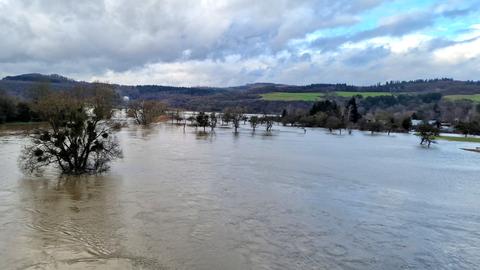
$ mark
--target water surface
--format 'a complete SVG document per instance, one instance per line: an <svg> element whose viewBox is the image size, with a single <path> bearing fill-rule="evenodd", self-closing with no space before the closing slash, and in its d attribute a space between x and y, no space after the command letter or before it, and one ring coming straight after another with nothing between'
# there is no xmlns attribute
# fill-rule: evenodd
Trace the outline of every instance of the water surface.
<svg viewBox="0 0 480 270"><path fill-rule="evenodd" d="M259 130L254 134L244 126L236 137L230 129L217 129L215 135L199 135L192 129L162 124L149 129L131 126L118 133L124 153L124 159L114 163L110 172L102 176L63 177L54 171L48 171L42 176L26 176L17 169L17 159L25 139L17 129L1 128L0 140L0 269L84 269L90 267L105 269L476 269L480 264L480 154L458 149L475 146L467 143L441 142L430 149L421 148L415 136L402 134L373 136L357 132L352 135L332 135L321 129L310 129L305 135L301 129L276 127L271 137Z"/></svg>

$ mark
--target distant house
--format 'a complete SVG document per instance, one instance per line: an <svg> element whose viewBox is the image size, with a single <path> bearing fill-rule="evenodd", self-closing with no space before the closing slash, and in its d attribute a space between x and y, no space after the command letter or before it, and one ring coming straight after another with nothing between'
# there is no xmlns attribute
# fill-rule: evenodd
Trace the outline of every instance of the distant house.
<svg viewBox="0 0 480 270"><path fill-rule="evenodd" d="M416 127L426 122L424 120L411 120L413 128L414 127ZM437 120L428 120L427 123L430 125L435 125L437 124Z"/></svg>
<svg viewBox="0 0 480 270"><path fill-rule="evenodd" d="M442 122L440 125L440 131L445 132L454 132L455 130L454 125L450 123L446 122Z"/></svg>
<svg viewBox="0 0 480 270"><path fill-rule="evenodd" d="M451 133L455 131L454 125L452 123L446 122L442 122L438 125L437 120L430 120L426 122L431 125L439 126L440 131L443 132L447 133ZM424 120L411 120L412 122L412 127L417 127L425 122Z"/></svg>
<svg viewBox="0 0 480 270"><path fill-rule="evenodd" d="M412 126L415 127L419 126L420 125L425 121L422 120L411 120Z"/></svg>

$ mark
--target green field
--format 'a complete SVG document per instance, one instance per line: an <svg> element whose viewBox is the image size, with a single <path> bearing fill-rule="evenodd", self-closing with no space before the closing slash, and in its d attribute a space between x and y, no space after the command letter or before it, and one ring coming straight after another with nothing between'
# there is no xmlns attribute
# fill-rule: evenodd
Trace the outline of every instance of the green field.
<svg viewBox="0 0 480 270"><path fill-rule="evenodd" d="M326 93L316 92L307 93L285 92L273 92L269 93L261 94L261 98L264 100L273 101L316 101L321 99ZM359 95L366 97L387 96L392 94L384 92L356 92L338 91L332 93L342 97L351 97Z"/></svg>
<svg viewBox="0 0 480 270"><path fill-rule="evenodd" d="M386 92L354 92L342 91L338 91L334 93L342 97L351 97L360 95L363 97L372 97L385 96L389 96L393 94Z"/></svg>
<svg viewBox="0 0 480 270"><path fill-rule="evenodd" d="M261 94L262 99L270 101L316 101L320 99L325 94L316 92L308 93L302 93L280 92L273 92L271 93Z"/></svg>
<svg viewBox="0 0 480 270"><path fill-rule="evenodd" d="M451 141L460 142L467 142L480 143L480 138L476 137L467 137L461 136L463 137L445 136L437 136L436 139Z"/></svg>
<svg viewBox="0 0 480 270"><path fill-rule="evenodd" d="M480 94L472 94L468 95L448 95L444 96L445 99L450 100L469 100L480 103Z"/></svg>

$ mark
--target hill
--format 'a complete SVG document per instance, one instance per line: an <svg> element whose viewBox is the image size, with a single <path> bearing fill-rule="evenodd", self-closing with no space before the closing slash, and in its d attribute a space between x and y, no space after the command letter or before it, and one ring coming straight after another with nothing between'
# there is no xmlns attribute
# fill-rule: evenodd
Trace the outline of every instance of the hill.
<svg viewBox="0 0 480 270"><path fill-rule="evenodd" d="M287 106L291 106L299 108L309 108L314 101L321 97L332 95L336 95L340 97L349 97L357 94L372 96L380 96L392 94L410 94L437 93L444 96L467 97L480 94L480 81L462 81L445 78L440 79L405 81L391 81L386 83L369 86L358 86L343 84L313 84L301 86L269 83L257 83L231 87L181 87L154 85L143 85L131 86L112 84L120 96L127 96L131 99L157 99L165 101L172 106L195 110L221 110L228 106L244 106L255 112L271 112ZM30 90L40 84L47 84L54 90L68 90L80 85L87 85L91 83L78 81L57 74L47 75L35 73L12 76L8 76L0 80L0 90L4 90L9 94L24 99L28 99Z"/></svg>

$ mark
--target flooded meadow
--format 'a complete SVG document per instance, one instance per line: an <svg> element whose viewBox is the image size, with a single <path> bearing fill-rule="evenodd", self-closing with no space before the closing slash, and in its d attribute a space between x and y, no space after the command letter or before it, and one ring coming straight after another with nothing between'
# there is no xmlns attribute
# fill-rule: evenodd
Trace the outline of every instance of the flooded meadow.
<svg viewBox="0 0 480 270"><path fill-rule="evenodd" d="M351 134L333 135L322 129L309 129L305 134L302 129L276 126L271 134L267 134L260 128L254 133L244 125L236 136L231 129L217 128L214 134L197 133L193 127L185 128L165 123L146 128L133 125L121 129L117 134L125 157L113 163L110 171L102 175L64 176L53 170L48 170L42 175L26 175L18 169L17 160L26 139L18 127L3 127L0 131L0 269L204 269L475 269L480 263L480 154L459 150L475 144L441 141L430 149L419 146L418 137L409 134L373 135L356 131Z"/></svg>

